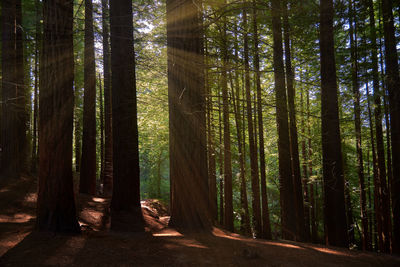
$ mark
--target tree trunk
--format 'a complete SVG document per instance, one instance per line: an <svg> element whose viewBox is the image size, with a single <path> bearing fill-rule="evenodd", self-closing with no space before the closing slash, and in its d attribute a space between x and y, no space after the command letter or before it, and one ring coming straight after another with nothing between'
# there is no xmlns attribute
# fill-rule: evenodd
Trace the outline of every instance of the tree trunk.
<svg viewBox="0 0 400 267"><path fill-rule="evenodd" d="M321 98L322 138L324 193L324 215L326 227L325 232L327 245L347 247L348 242L346 216L345 212L344 185L339 119L338 104L338 97L334 48L333 23L333 0L321 0L320 5L320 43L321 65Z"/></svg>
<svg viewBox="0 0 400 267"><path fill-rule="evenodd" d="M293 181L291 167L290 150L289 131L287 105L287 100L285 86L285 76L283 60L282 35L281 10L280 0L272 0L272 20L273 42L273 59L276 99L276 113L278 133L279 176L280 184L281 223L282 225L282 236L284 239L295 240L297 231L296 226L296 219L297 213L294 201Z"/></svg>
<svg viewBox="0 0 400 267"><path fill-rule="evenodd" d="M19 136L19 125L17 93L17 62L16 58L17 54L16 47L16 0L4 0L2 3L2 83L2 96L1 141L1 146L2 150L1 155L1 174L6 177L16 177L19 173L19 140L15 137Z"/></svg>
<svg viewBox="0 0 400 267"><path fill-rule="evenodd" d="M104 180L104 118L103 95L103 91L100 73L98 77L99 85L99 98L100 120L99 118L100 122L100 182L102 183Z"/></svg>
<svg viewBox="0 0 400 267"><path fill-rule="evenodd" d="M357 161L358 174L360 190L360 204L361 218L362 234L361 239L362 245L362 249L365 250L369 247L368 225L368 218L366 212L366 201L364 181L363 154L362 150L361 129L361 118L360 95L359 87L358 68L358 58L357 35L357 21L352 21L355 16L353 2L350 0L349 3L349 30L351 51L352 83L353 90L354 108L354 115L355 131L356 139Z"/></svg>
<svg viewBox="0 0 400 267"><path fill-rule="evenodd" d="M78 233L80 229L76 215L73 187L72 170L72 142L74 94L73 92L74 66L73 43L73 1L49 0L43 2L44 6L43 11L43 50L40 67L40 86L39 99L40 103L39 118L39 143L40 147L39 166L39 185L37 205L37 229L41 231L67 232Z"/></svg>
<svg viewBox="0 0 400 267"><path fill-rule="evenodd" d="M204 78L203 45L203 28L200 8L202 5L201 1L177 0L169 0L166 2L167 12L168 74L168 83L170 130L170 171L172 196L171 201L171 214L170 225L187 230L210 230L211 220L208 208L208 178L206 144L206 131Z"/></svg>
<svg viewBox="0 0 400 267"><path fill-rule="evenodd" d="M85 0L85 16L84 61L84 95L83 118L82 153L80 175L80 185L79 189L80 193L84 193L94 195L96 190L96 111L96 73L95 64L94 43L93 20L93 7L92 0Z"/></svg>
<svg viewBox="0 0 400 267"><path fill-rule="evenodd" d="M308 240L308 236L306 237L304 209L301 175L298 145L298 139L296 121L295 99L294 76L291 60L290 28L288 16L288 7L287 0L285 0L283 8L283 25L284 33L285 55L286 72L287 90L287 94L289 113L290 148L292 169L293 185L294 199L296 215L296 239L301 241Z"/></svg>
<svg viewBox="0 0 400 267"><path fill-rule="evenodd" d="M111 83L110 58L109 35L109 13L108 0L102 0L102 24L103 34L102 32L103 40L103 73L104 81L103 79L104 87L104 113L105 117L104 122L105 131L104 158L104 171L103 188L103 192L104 196L109 197L111 196L113 189L113 154L112 131L112 106Z"/></svg>
<svg viewBox="0 0 400 267"><path fill-rule="evenodd" d="M246 3L244 3L243 15L244 41L244 55L245 77L246 102L248 129L249 140L250 154L251 178L252 190L252 199L253 217L254 235L261 238L262 232L261 210L260 201L260 193L259 182L258 167L257 152L254 137L254 131L252 115L252 109L250 87L249 59L248 31L247 14L246 8L247 8Z"/></svg>
<svg viewBox="0 0 400 267"><path fill-rule="evenodd" d="M223 176L224 170L223 151L223 147L222 126L222 107L221 98L218 94L218 117L219 125L218 130L219 128L219 197L220 195L219 202L219 210L220 220L219 218L220 225L224 225L224 174Z"/></svg>
<svg viewBox="0 0 400 267"><path fill-rule="evenodd" d="M400 254L400 175L400 88L400 84L398 60L397 50L396 48L397 42L396 42L394 25L392 7L392 1L388 0L382 0L382 6L385 47L385 56L387 79L387 87L389 94L389 101L391 134L392 152L392 165L393 169L392 192L393 190L392 205L394 222L393 227L393 253Z"/></svg>
<svg viewBox="0 0 400 267"><path fill-rule="evenodd" d="M111 204L111 229L119 231L143 231L143 217L140 202L140 177L138 143L137 107L136 96L135 61L134 53L133 30L132 2L128 0L110 0L111 36L112 105L113 158L113 192Z"/></svg>
<svg viewBox="0 0 400 267"><path fill-rule="evenodd" d="M254 54L254 65L256 78L257 96L257 106L258 126L259 148L260 174L261 190L262 212L262 230L261 237L267 239L272 239L270 220L269 212L268 203L267 191L265 162L264 137L264 131L262 111L262 103L261 84L259 52L258 48L259 44L258 30L257 25L257 9L256 0L253 0L253 32Z"/></svg>

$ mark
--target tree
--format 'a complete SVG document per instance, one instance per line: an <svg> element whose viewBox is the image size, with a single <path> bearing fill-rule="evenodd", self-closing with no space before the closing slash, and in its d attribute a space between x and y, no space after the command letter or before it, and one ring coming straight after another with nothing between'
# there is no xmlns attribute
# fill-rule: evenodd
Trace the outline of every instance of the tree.
<svg viewBox="0 0 400 267"><path fill-rule="evenodd" d="M81 193L85 193L93 195L96 193L96 114L96 76L95 61L94 44L93 21L93 7L92 0L85 0L85 36L84 40L85 44L84 49L84 96L83 119L82 153L80 175L80 185L79 190Z"/></svg>
<svg viewBox="0 0 400 267"><path fill-rule="evenodd" d="M321 99L322 141L323 167L324 191L324 215L326 228L325 229L326 240L328 245L347 247L348 242L346 216L345 212L344 193L343 158L342 158L339 120L337 87L333 29L333 0L321 0L320 5L320 47L321 69Z"/></svg>
<svg viewBox="0 0 400 267"><path fill-rule="evenodd" d="M393 253L400 254L400 173L400 88L400 80L399 73L398 58L396 46L397 44L395 36L394 21L392 9L392 2L389 0L382 0L382 10L384 34L385 51L386 73L386 81L389 94L390 123L391 127L392 159L393 174L392 187L392 209L394 221L393 224Z"/></svg>
<svg viewBox="0 0 400 267"><path fill-rule="evenodd" d="M0 168L1 172L4 176L13 177L17 176L19 172L19 167L18 165L20 157L19 138L17 138L20 134L18 110L17 64L16 35L16 0L6 0L2 2L2 87L1 136L1 164Z"/></svg>
<svg viewBox="0 0 400 267"><path fill-rule="evenodd" d="M279 176L280 188L281 219L282 229L282 235L284 239L294 240L297 232L296 227L296 207L294 203L293 181L292 176L290 154L289 127L288 122L287 101L285 83L285 76L283 60L282 35L281 9L280 2L281 1L273 0L271 5L272 11L273 50L273 59L275 86L276 102L276 114L278 133Z"/></svg>
<svg viewBox="0 0 400 267"><path fill-rule="evenodd" d="M111 204L111 229L118 231L143 231L143 216L141 211L140 198L140 177L138 143L137 109L136 94L135 63L133 41L133 31L132 2L128 0L110 0L111 59L112 107L113 156L113 194Z"/></svg>
<svg viewBox="0 0 400 267"><path fill-rule="evenodd" d="M113 162L112 158L113 154L112 147L112 107L111 84L110 61L109 33L109 15L108 0L102 0L102 25L103 33L102 31L103 43L103 56L104 90L104 128L105 139L104 150L104 166L103 189L103 194L106 196L111 196L112 191L113 171Z"/></svg>
<svg viewBox="0 0 400 267"><path fill-rule="evenodd" d="M168 88L170 129L170 168L171 190L171 214L170 225L179 228L190 230L209 230L211 225L208 207L208 177L206 147L205 92L204 84L203 41L203 30L201 12L201 1L177 0L169 0L166 2L167 14L168 76Z"/></svg>
<svg viewBox="0 0 400 267"><path fill-rule="evenodd" d="M73 51L73 2L62 0L49 0L43 2L43 50L40 67L40 86L39 99L40 103L39 118L39 142L40 146L39 167L39 185L37 205L37 229L41 231L67 232L78 233L80 229L76 216L73 188L72 173L72 139L73 117L73 104L74 100L73 87L74 72Z"/></svg>

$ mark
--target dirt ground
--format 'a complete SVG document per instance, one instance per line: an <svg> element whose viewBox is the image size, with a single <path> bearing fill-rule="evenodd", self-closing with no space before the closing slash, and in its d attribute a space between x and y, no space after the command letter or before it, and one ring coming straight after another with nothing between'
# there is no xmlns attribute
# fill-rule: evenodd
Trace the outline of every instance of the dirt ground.
<svg viewBox="0 0 400 267"><path fill-rule="evenodd" d="M79 215L79 220L82 230L82 235L63 235L48 233L40 233L33 231L35 220L36 190L37 184L34 177L24 177L14 182L0 181L0 266L297 266L400 266L400 257L374 253L369 253L329 247L312 244L281 241L268 241L251 239L216 228L209 234L200 233L196 234L183 234L166 226L169 218L166 209L156 200L150 200L142 201L142 208L146 223L146 232L140 234L112 232L108 230L108 223L107 208L109 204L109 199L84 195L77 196Z"/></svg>

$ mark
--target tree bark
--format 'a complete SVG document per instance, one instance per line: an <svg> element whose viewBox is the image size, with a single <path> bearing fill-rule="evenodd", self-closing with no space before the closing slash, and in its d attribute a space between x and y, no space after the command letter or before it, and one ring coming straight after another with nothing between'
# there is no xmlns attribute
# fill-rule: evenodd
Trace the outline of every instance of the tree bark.
<svg viewBox="0 0 400 267"><path fill-rule="evenodd" d="M252 188L252 199L253 217L254 235L257 237L261 237L262 233L262 221L261 217L260 194L259 181L258 166L257 153L256 146L254 138L254 131L252 115L252 109L250 87L249 53L248 36L247 7L246 1L244 4L243 15L244 41L244 55L245 77L246 101L247 116L248 128L249 142L250 152L251 180Z"/></svg>
<svg viewBox="0 0 400 267"><path fill-rule="evenodd" d="M39 144L40 148L39 165L39 185L37 205L37 215L36 228L41 231L68 232L76 233L81 231L77 220L74 197L72 173L72 140L74 95L73 91L74 67L73 42L73 2L62 0L49 0L43 2L44 6L43 11L43 50L40 67L40 86L39 99L40 103L39 118Z"/></svg>
<svg viewBox="0 0 400 267"><path fill-rule="evenodd" d="M347 227L345 210L344 187L340 131L339 124L338 97L334 48L333 23L333 0L321 0L320 5L320 39L321 73L321 98L322 136L323 167L324 189L324 215L326 227L325 232L327 244L337 246L348 247Z"/></svg>
<svg viewBox="0 0 400 267"><path fill-rule="evenodd" d="M201 1L177 0L170 0L166 1L167 9L168 78L168 83L170 130L170 171L172 196L171 201L171 214L170 225L186 230L199 231L203 230L208 231L211 227L211 220L208 208L208 178L206 144L206 131L204 78L203 33Z"/></svg>
<svg viewBox="0 0 400 267"><path fill-rule="evenodd" d="M393 172L392 189L393 193L392 200L392 209L394 221L393 228L393 253L400 254L400 82L398 60L394 25L392 7L392 1L388 0L382 0L382 7L385 48L386 76L387 87L389 94L389 102L391 135L392 151L392 162Z"/></svg>
<svg viewBox="0 0 400 267"><path fill-rule="evenodd" d="M111 204L111 229L118 231L144 231L143 218L140 202L140 175L139 162L138 139L137 111L136 92L135 64L133 32L132 2L129 0L110 0L111 44L112 100L112 121L113 143L113 192Z"/></svg>
<svg viewBox="0 0 400 267"><path fill-rule="evenodd" d="M94 195L96 192L96 117L96 75L95 62L94 43L93 20L93 7L92 0L85 0L85 19L84 52L84 95L83 118L82 153L80 175L80 185L79 189L80 193L84 193Z"/></svg>

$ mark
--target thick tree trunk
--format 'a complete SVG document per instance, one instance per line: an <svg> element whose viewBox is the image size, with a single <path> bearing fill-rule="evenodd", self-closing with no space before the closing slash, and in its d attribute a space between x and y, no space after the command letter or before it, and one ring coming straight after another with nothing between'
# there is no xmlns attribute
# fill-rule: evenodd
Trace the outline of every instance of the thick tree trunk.
<svg viewBox="0 0 400 267"><path fill-rule="evenodd" d="M44 29L43 42L43 50L40 67L40 89L39 96L40 100L39 121L39 144L40 148L39 165L39 185L37 205L37 229L41 231L68 232L77 233L80 229L77 219L74 198L72 172L72 141L74 96L73 91L74 67L73 44L73 1L49 0L43 2L43 25Z"/></svg>
<svg viewBox="0 0 400 267"><path fill-rule="evenodd" d="M176 0L170 0L166 1L167 9L167 33L168 55L168 83L170 130L170 171L172 196L171 201L171 214L170 225L187 230L210 230L211 222L208 206L208 178L206 144L206 131L204 77L203 38L203 28L201 14L202 1Z"/></svg>
<svg viewBox="0 0 400 267"><path fill-rule="evenodd" d="M258 46L259 44L258 30L257 23L257 9L256 0L253 0L253 34L254 56L254 63L257 94L257 106L258 126L259 148L260 175L261 188L262 214L262 230L261 237L267 239L272 239L270 220L268 204L267 190L266 177L266 169L264 143L264 130L262 110L262 103L261 84L259 50Z"/></svg>
<svg viewBox="0 0 400 267"><path fill-rule="evenodd" d="M393 193L392 199L393 219L394 217L393 226L393 253L400 254L400 82L398 60L394 25L392 7L392 1L388 0L382 0L382 7L385 47L385 56L387 79L387 87L389 94L390 123L391 129L392 155L392 162L393 172L392 189Z"/></svg>
<svg viewBox="0 0 400 267"><path fill-rule="evenodd" d="M321 0L320 5L320 42L321 64L321 99L322 135L323 167L324 189L324 215L326 227L325 232L327 244L337 246L348 247L348 242L346 216L345 212L344 183L339 122L338 99L334 46L333 25L333 0Z"/></svg>
<svg viewBox="0 0 400 267"><path fill-rule="evenodd" d="M108 0L102 0L102 25L103 33L102 31L103 41L103 66L104 88L104 113L105 117L104 121L105 133L104 156L104 171L103 188L103 192L104 196L109 197L111 196L113 189L113 160L112 125L112 106L111 83L110 58L109 35L109 13Z"/></svg>
<svg viewBox="0 0 400 267"><path fill-rule="evenodd" d="M296 121L295 98L294 79L294 75L291 60L290 28L288 16L288 7L287 0L285 0L283 8L283 24L284 34L285 56L287 90L288 106L289 116L290 148L292 169L293 185L294 198L296 215L296 239L301 241L308 240L309 236L306 236L305 223L304 211L303 194L301 176L300 163L299 158L298 139Z"/></svg>
<svg viewBox="0 0 400 267"><path fill-rule="evenodd" d="M1 159L0 171L3 176L12 177L16 177L19 173L19 147L20 141L17 137L19 136L19 121L17 85L17 62L16 58L17 54L16 47L16 0L4 0L2 3L2 83L2 102L1 135Z"/></svg>
<svg viewBox="0 0 400 267"><path fill-rule="evenodd" d="M94 43L93 20L93 7L92 0L85 0L85 19L84 70L84 95L83 118L82 153L80 175L80 185L79 189L80 193L84 193L94 195L96 190L96 111L96 75L95 62Z"/></svg>
<svg viewBox="0 0 400 267"><path fill-rule="evenodd" d="M262 223L261 215L260 194L259 182L258 165L256 144L254 138L254 131L252 115L252 109L250 87L249 53L247 13L246 9L248 4L244 3L243 18L243 28L245 29L244 36L244 55L245 77L246 101L247 117L250 154L251 177L252 191L252 197L253 219L254 233L256 237L261 237L262 233Z"/></svg>
<svg viewBox="0 0 400 267"><path fill-rule="evenodd" d="M138 143L137 107L136 96L135 61L134 53L133 30L132 3L130 0L110 0L111 36L112 103L113 158L113 192L111 204L111 229L119 231L143 231L143 216L141 211L140 198L140 177Z"/></svg>
<svg viewBox="0 0 400 267"><path fill-rule="evenodd" d="M273 42L273 58L276 100L276 113L278 133L279 176L280 184L281 223L282 225L282 236L284 239L295 240L297 232L296 219L296 207L294 202L295 198L293 188L293 181L291 167L290 150L289 129L288 120L287 101L285 85L285 76L283 59L282 36L281 9L280 1L276 0L272 0L272 20Z"/></svg>

